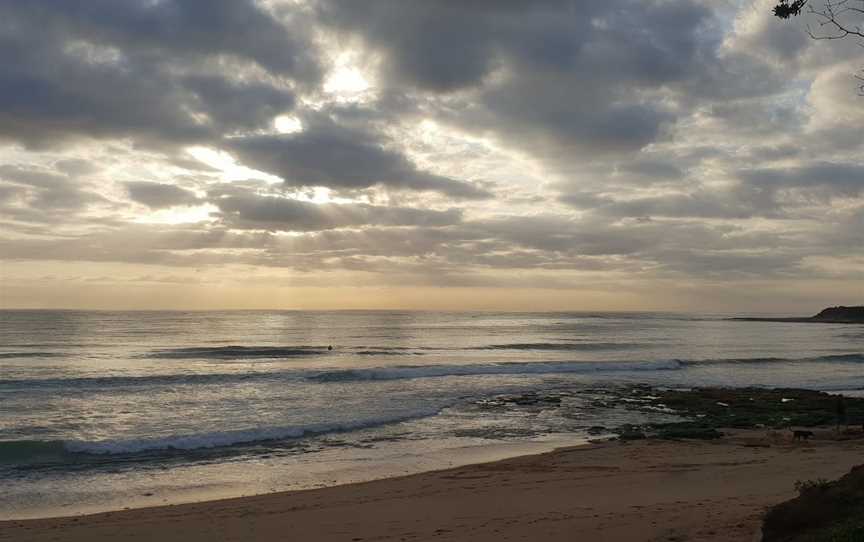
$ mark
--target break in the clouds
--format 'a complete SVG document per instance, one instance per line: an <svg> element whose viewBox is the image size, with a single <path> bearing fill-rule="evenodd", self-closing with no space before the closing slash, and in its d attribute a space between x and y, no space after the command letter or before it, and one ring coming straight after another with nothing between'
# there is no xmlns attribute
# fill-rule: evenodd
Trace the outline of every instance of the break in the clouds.
<svg viewBox="0 0 864 542"><path fill-rule="evenodd" d="M479 307L493 299L495 308L784 308L861 301L864 233L864 104L853 76L864 64L855 41L811 41L802 21L782 22L771 16L771 1L713 2L702 0L356 2L333 0L72 0L65 2L0 0L0 243L3 306L182 306L176 288L197 289L216 306L293 306L291 299L327 287L351 294L377 288L386 307L400 291L414 306ZM537 305L508 304L506 289L491 298L482 292L505 287L536 293ZM86 300L66 293L90 291Z"/></svg>

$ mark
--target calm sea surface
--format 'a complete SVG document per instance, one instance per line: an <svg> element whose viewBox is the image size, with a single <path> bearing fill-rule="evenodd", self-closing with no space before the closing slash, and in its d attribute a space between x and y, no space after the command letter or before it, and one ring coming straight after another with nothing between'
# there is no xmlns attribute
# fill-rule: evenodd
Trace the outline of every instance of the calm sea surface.
<svg viewBox="0 0 864 542"><path fill-rule="evenodd" d="M584 441L591 426L612 426L640 416L617 404L598 409L594 400L604 388L629 383L667 385L792 386L859 394L864 386L864 326L726 321L723 315L588 313L296 312L134 312L0 311L0 519L76 513L318 486L438 468ZM530 391L548 395L561 402L521 405L494 399Z"/></svg>

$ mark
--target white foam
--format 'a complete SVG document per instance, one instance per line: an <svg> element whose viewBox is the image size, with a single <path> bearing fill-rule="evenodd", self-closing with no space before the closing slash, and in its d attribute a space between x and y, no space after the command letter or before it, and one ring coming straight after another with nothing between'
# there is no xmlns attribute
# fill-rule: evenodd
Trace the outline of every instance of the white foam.
<svg viewBox="0 0 864 542"><path fill-rule="evenodd" d="M664 361L636 362L544 362L455 365L403 366L362 369L328 371L315 374L309 379L321 382L343 382L373 380L395 380L433 377L532 374L561 374L634 371L678 370L683 366L679 360L666 360Z"/></svg>
<svg viewBox="0 0 864 542"><path fill-rule="evenodd" d="M363 419L343 422L319 423L291 426L258 428L187 435L174 435L150 438L91 441L64 441L64 447L68 452L107 455L137 453L155 451L204 449L275 440L280 440L327 433L344 432L436 415L440 409L427 409L394 416Z"/></svg>

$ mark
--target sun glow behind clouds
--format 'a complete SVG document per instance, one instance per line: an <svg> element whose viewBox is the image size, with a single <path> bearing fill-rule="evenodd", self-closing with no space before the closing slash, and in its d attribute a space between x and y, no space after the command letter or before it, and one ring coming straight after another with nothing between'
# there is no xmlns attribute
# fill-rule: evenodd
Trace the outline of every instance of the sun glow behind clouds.
<svg viewBox="0 0 864 542"><path fill-rule="evenodd" d="M340 101L362 101L365 94L375 87L369 76L358 66L356 54L351 52L340 52L334 59L333 66L324 83L323 91Z"/></svg>
<svg viewBox="0 0 864 542"><path fill-rule="evenodd" d="M324 86L324 90L329 93L340 94L352 94L364 92L370 88L370 84L358 68L342 66L334 70L328 78Z"/></svg>
<svg viewBox="0 0 864 542"><path fill-rule="evenodd" d="M186 151L196 159L207 165L220 171L224 181L262 180L274 184L283 183L282 178L239 165L230 154L206 147L189 147ZM154 213L145 220L149 222L172 223L185 222L192 222L209 219L209 212L217 210L212 204L198 207L182 209L174 208ZM330 189L318 186L296 191L290 194L290 198L318 204L331 203L345 203L368 202L366 198L352 199L333 196ZM300 121L292 117L279 117L289 124L295 122L301 126ZM156 220L152 220L153 216L161 217Z"/></svg>
<svg viewBox="0 0 864 542"><path fill-rule="evenodd" d="M368 196L362 195L356 198L348 198L336 196L329 188L323 187L312 187L310 190L292 195L293 199L319 204L334 203L338 204L357 203L370 203Z"/></svg>
<svg viewBox="0 0 864 542"><path fill-rule="evenodd" d="M222 172L223 180L228 181L258 179L274 183L281 182L280 178L260 171L243 166L238 165L236 161L229 153L202 146L196 146L185 149L191 156L203 163Z"/></svg>
<svg viewBox="0 0 864 542"><path fill-rule="evenodd" d="M287 134L299 132L303 130L303 124L299 119L293 116L283 115L275 118L274 121L274 127L276 131L283 134Z"/></svg>

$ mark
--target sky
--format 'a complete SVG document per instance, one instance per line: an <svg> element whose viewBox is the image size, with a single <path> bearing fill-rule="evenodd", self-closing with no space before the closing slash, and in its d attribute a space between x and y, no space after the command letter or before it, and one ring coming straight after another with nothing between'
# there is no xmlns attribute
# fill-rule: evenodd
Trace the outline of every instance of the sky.
<svg viewBox="0 0 864 542"><path fill-rule="evenodd" d="M0 308L238 309L669 310L673 311L810 313L829 305L864 303L864 103L855 76L864 65L864 51L853 40L817 41L807 37L807 16L784 22L771 16L771 0L487 0L465 1L343 0L0 0Z"/></svg>

